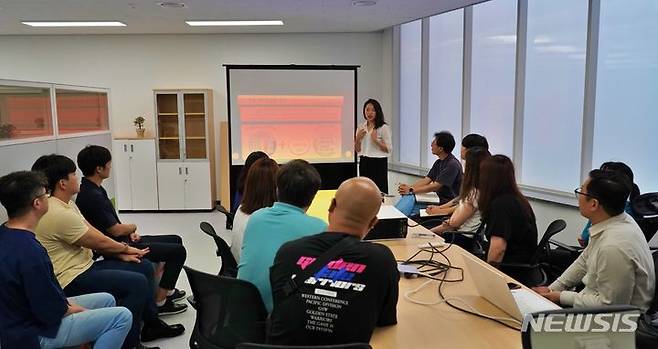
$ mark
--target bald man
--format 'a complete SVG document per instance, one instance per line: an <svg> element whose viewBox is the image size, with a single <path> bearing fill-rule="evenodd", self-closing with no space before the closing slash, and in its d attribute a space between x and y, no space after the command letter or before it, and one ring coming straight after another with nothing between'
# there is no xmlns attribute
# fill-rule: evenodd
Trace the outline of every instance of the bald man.
<svg viewBox="0 0 658 349"><path fill-rule="evenodd" d="M280 345L301 345L338 344L369 341L375 327L397 324L396 311L399 275L395 258L385 245L361 241L377 221L376 216L381 205L381 194L374 182L364 177L348 179L341 184L329 208L329 224L327 232L288 242L281 247L270 270L270 277L274 300L274 307L271 317L271 329L268 342ZM293 294L286 296L284 289L291 277L310 265L320 256L343 239L352 239L329 262L302 283Z"/></svg>

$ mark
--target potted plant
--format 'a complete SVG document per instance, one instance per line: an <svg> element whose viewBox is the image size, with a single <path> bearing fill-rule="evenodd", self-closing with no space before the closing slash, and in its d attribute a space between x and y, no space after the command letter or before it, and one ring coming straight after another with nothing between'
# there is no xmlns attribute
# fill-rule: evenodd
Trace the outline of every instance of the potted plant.
<svg viewBox="0 0 658 349"><path fill-rule="evenodd" d="M7 123L9 124L0 124L0 139L6 139L13 138L16 127L12 124Z"/></svg>
<svg viewBox="0 0 658 349"><path fill-rule="evenodd" d="M145 122L146 119L142 116L139 116L134 119L134 124L137 128L136 129L137 134L139 138L143 138L144 137L145 129L143 126Z"/></svg>

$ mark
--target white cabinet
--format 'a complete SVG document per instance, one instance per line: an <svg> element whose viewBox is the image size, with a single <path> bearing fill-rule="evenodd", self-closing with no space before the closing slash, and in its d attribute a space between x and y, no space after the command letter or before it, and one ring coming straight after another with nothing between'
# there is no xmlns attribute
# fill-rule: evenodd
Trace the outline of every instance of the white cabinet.
<svg viewBox="0 0 658 349"><path fill-rule="evenodd" d="M158 178L159 208L162 210L202 210L213 209L211 190L210 163L207 161L189 161L185 162L157 162Z"/></svg>
<svg viewBox="0 0 658 349"><path fill-rule="evenodd" d="M158 210L158 190L156 168L156 157L155 140L151 139L128 139L122 140L121 139L113 141L113 169L117 187L117 205L119 210Z"/></svg>

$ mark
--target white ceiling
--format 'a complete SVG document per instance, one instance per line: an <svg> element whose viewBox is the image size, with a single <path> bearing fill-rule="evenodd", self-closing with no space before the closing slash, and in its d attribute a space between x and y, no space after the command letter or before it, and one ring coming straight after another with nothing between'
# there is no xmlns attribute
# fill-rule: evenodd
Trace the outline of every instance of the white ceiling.
<svg viewBox="0 0 658 349"><path fill-rule="evenodd" d="M0 0L0 35L25 34L29 35L54 34L153 34L175 33L179 34L202 33L284 33L315 32L363 32L378 31L395 25L431 15L463 7L487 0L377 0L377 5L365 7L352 6L352 0ZM115 20L124 22L128 27L108 28L34 28L23 25L20 21L95 21L100 20ZM286 25L277 27L227 27L193 28L184 23L185 20L266 20L282 19ZM185 8L164 8L159 5L160 1L182 2L186 4Z"/></svg>

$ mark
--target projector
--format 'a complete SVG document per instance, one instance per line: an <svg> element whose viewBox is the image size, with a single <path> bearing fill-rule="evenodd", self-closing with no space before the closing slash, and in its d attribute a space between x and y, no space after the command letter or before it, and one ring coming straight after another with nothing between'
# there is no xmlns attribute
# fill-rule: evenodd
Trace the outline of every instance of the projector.
<svg viewBox="0 0 658 349"><path fill-rule="evenodd" d="M376 225L372 229L365 237L364 240L391 239L405 238L407 234L408 220L405 215L392 205L382 205L377 215L378 221Z"/></svg>

